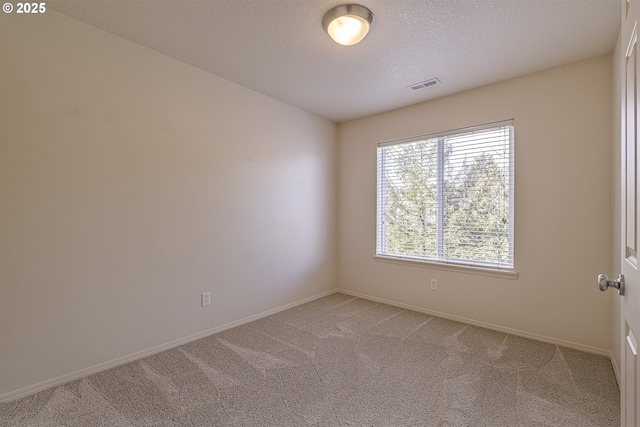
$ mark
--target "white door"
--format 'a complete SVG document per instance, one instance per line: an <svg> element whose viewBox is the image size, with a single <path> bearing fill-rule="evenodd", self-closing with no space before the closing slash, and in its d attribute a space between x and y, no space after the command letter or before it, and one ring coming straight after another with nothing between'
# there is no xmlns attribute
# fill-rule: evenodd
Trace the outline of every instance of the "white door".
<svg viewBox="0 0 640 427"><path fill-rule="evenodd" d="M625 286L622 305L621 328L623 348L621 366L621 426L640 427L639 405L640 393L639 386L640 366L638 362L638 339L640 339L640 273L638 269L638 246L640 229L638 219L640 213L638 201L638 189L640 185L638 170L638 115L640 111L640 94L637 39L638 23L640 16L639 0L622 0L622 36L623 45L626 49L624 69L625 71L622 115L625 123L622 134L622 151L621 173L622 195L621 199L622 249L622 274L624 278Z"/></svg>

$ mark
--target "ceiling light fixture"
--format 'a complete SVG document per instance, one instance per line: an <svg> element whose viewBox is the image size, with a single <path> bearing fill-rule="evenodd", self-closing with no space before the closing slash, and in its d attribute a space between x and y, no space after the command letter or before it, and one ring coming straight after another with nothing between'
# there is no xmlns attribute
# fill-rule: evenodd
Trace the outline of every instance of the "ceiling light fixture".
<svg viewBox="0 0 640 427"><path fill-rule="evenodd" d="M374 15L369 9L363 6L355 4L348 4L335 7L327 12L322 19L322 24L324 29L334 41L342 45L349 46L359 43L368 33L374 24Z"/></svg>

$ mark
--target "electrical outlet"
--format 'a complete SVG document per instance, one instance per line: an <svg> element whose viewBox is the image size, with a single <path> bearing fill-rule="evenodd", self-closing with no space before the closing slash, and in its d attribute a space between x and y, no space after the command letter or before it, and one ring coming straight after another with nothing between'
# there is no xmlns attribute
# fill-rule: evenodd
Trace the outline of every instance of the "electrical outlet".
<svg viewBox="0 0 640 427"><path fill-rule="evenodd" d="M209 306L211 302L210 292L206 292L201 294L201 305L202 307L207 306Z"/></svg>
<svg viewBox="0 0 640 427"><path fill-rule="evenodd" d="M432 291L436 291L438 290L437 279L431 279L430 284L430 288Z"/></svg>

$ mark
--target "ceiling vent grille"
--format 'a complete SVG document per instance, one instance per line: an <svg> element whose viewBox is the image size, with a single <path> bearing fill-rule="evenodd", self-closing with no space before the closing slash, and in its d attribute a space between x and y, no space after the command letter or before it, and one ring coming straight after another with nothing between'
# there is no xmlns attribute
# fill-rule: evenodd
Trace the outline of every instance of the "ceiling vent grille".
<svg viewBox="0 0 640 427"><path fill-rule="evenodd" d="M421 90L426 88L429 87L437 85L441 83L438 78L434 78L432 79L418 83L407 86L410 90L415 91Z"/></svg>

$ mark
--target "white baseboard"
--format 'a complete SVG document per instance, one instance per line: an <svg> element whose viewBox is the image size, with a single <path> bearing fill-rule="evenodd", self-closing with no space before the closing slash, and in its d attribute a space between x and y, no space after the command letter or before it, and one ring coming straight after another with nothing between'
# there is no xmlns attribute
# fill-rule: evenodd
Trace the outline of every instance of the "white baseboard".
<svg viewBox="0 0 640 427"><path fill-rule="evenodd" d="M177 347L202 338L248 323L323 297L336 293L338 289L333 289L316 295L244 318L176 340L156 346L125 356L102 363L67 374L48 380L14 391L0 395L0 403L8 402L23 397L78 379L152 355L167 350Z"/></svg>
<svg viewBox="0 0 640 427"><path fill-rule="evenodd" d="M489 329L539 341L555 344L578 350L609 357L613 361L613 354L611 350L586 345L546 336L510 328L488 323L427 309L382 298L374 297L364 294L343 289L338 289L337 292L356 297L372 301L386 304L443 318ZM617 368L614 363L614 370Z"/></svg>
<svg viewBox="0 0 640 427"><path fill-rule="evenodd" d="M618 385L619 388L621 388L621 374L620 367L619 367L613 354L613 352L609 352L611 353L610 357L614 372Z"/></svg>

